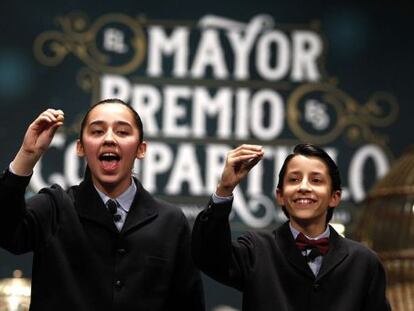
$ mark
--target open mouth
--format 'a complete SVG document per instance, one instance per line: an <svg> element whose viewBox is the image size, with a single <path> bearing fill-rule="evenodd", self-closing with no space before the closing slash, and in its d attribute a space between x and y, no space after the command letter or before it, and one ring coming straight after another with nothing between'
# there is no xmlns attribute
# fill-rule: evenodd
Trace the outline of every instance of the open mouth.
<svg viewBox="0 0 414 311"><path fill-rule="evenodd" d="M118 154L114 153L102 153L99 157L99 159L101 162L102 167L104 170L109 172L112 171L116 170L118 166L118 164L121 158Z"/></svg>
<svg viewBox="0 0 414 311"><path fill-rule="evenodd" d="M100 161L107 161L109 162L114 161L118 161L120 160L120 156L114 153L104 153L100 155L99 158Z"/></svg>

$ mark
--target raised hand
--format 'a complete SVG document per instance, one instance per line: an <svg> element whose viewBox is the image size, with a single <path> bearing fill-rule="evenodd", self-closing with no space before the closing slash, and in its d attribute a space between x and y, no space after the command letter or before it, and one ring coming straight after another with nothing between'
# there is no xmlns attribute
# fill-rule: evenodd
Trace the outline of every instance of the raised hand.
<svg viewBox="0 0 414 311"><path fill-rule="evenodd" d="M256 145L250 145L244 144L230 151L227 155L225 166L222 173L221 179L218 185L216 192L217 196L230 196L233 190L257 163L262 159L264 154L264 150L262 146Z"/></svg>
<svg viewBox="0 0 414 311"><path fill-rule="evenodd" d="M64 114L62 110L48 109L41 113L29 126L25 134L21 147L12 163L12 170L18 175L30 175L36 163L47 149L51 142L57 129L63 124L64 118Z"/></svg>

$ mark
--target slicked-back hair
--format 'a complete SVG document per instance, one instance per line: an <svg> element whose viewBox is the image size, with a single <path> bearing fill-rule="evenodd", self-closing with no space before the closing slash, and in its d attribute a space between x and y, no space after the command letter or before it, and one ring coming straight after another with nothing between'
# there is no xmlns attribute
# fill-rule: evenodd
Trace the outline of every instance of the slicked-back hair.
<svg viewBox="0 0 414 311"><path fill-rule="evenodd" d="M281 191L283 191L284 183L284 178L286 174L288 164L293 157L300 155L307 157L314 157L319 159L324 162L328 169L328 171L331 181L331 193L337 191L341 191L341 181L339 172L338 168L336 164L330 156L321 148L313 144L303 143L295 146L292 154L288 155L285 160L279 173L279 176L277 188ZM329 207L327 212L326 223L327 223L332 219L334 207ZM281 207L285 215L289 218L289 214L284 206Z"/></svg>
<svg viewBox="0 0 414 311"><path fill-rule="evenodd" d="M108 98L110 99L105 99L98 102L91 106L86 113L83 119L82 118L81 126L79 134L79 138L82 144L82 138L83 134L90 112L96 107L103 104L118 104L122 105L126 107L130 110L133 115L134 119L135 122L139 132L139 140L140 144L143 141L144 137L143 126L142 121L138 113L129 105L120 99L116 98Z"/></svg>

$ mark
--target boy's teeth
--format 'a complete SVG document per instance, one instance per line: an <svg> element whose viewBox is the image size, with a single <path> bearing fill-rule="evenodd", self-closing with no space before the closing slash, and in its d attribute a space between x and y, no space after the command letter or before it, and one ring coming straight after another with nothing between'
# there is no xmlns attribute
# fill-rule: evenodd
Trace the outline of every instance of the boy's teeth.
<svg viewBox="0 0 414 311"><path fill-rule="evenodd" d="M298 199L297 202L300 203L304 204L305 203L310 203L313 201L309 199Z"/></svg>

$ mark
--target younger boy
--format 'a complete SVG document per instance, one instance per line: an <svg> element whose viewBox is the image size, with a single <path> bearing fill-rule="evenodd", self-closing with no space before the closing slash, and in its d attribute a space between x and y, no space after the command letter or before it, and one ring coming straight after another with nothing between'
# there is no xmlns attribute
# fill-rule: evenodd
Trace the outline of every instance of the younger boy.
<svg viewBox="0 0 414 311"><path fill-rule="evenodd" d="M367 248L360 244L342 237L328 224L334 208L339 205L341 194L341 183L337 166L325 151L316 146L308 144L300 144L295 147L293 153L287 157L281 169L276 194L277 201L290 220L272 232L248 232L232 242L228 217L231 211L233 190L255 165L263 158L264 152L262 146L250 145L243 145L229 152L220 182L206 209L198 215L193 230L192 250L194 259L199 268L214 279L243 292L243 311L277 310L284 311L292 310L373 311L390 310L385 294L386 283L384 269L377 256Z"/></svg>

